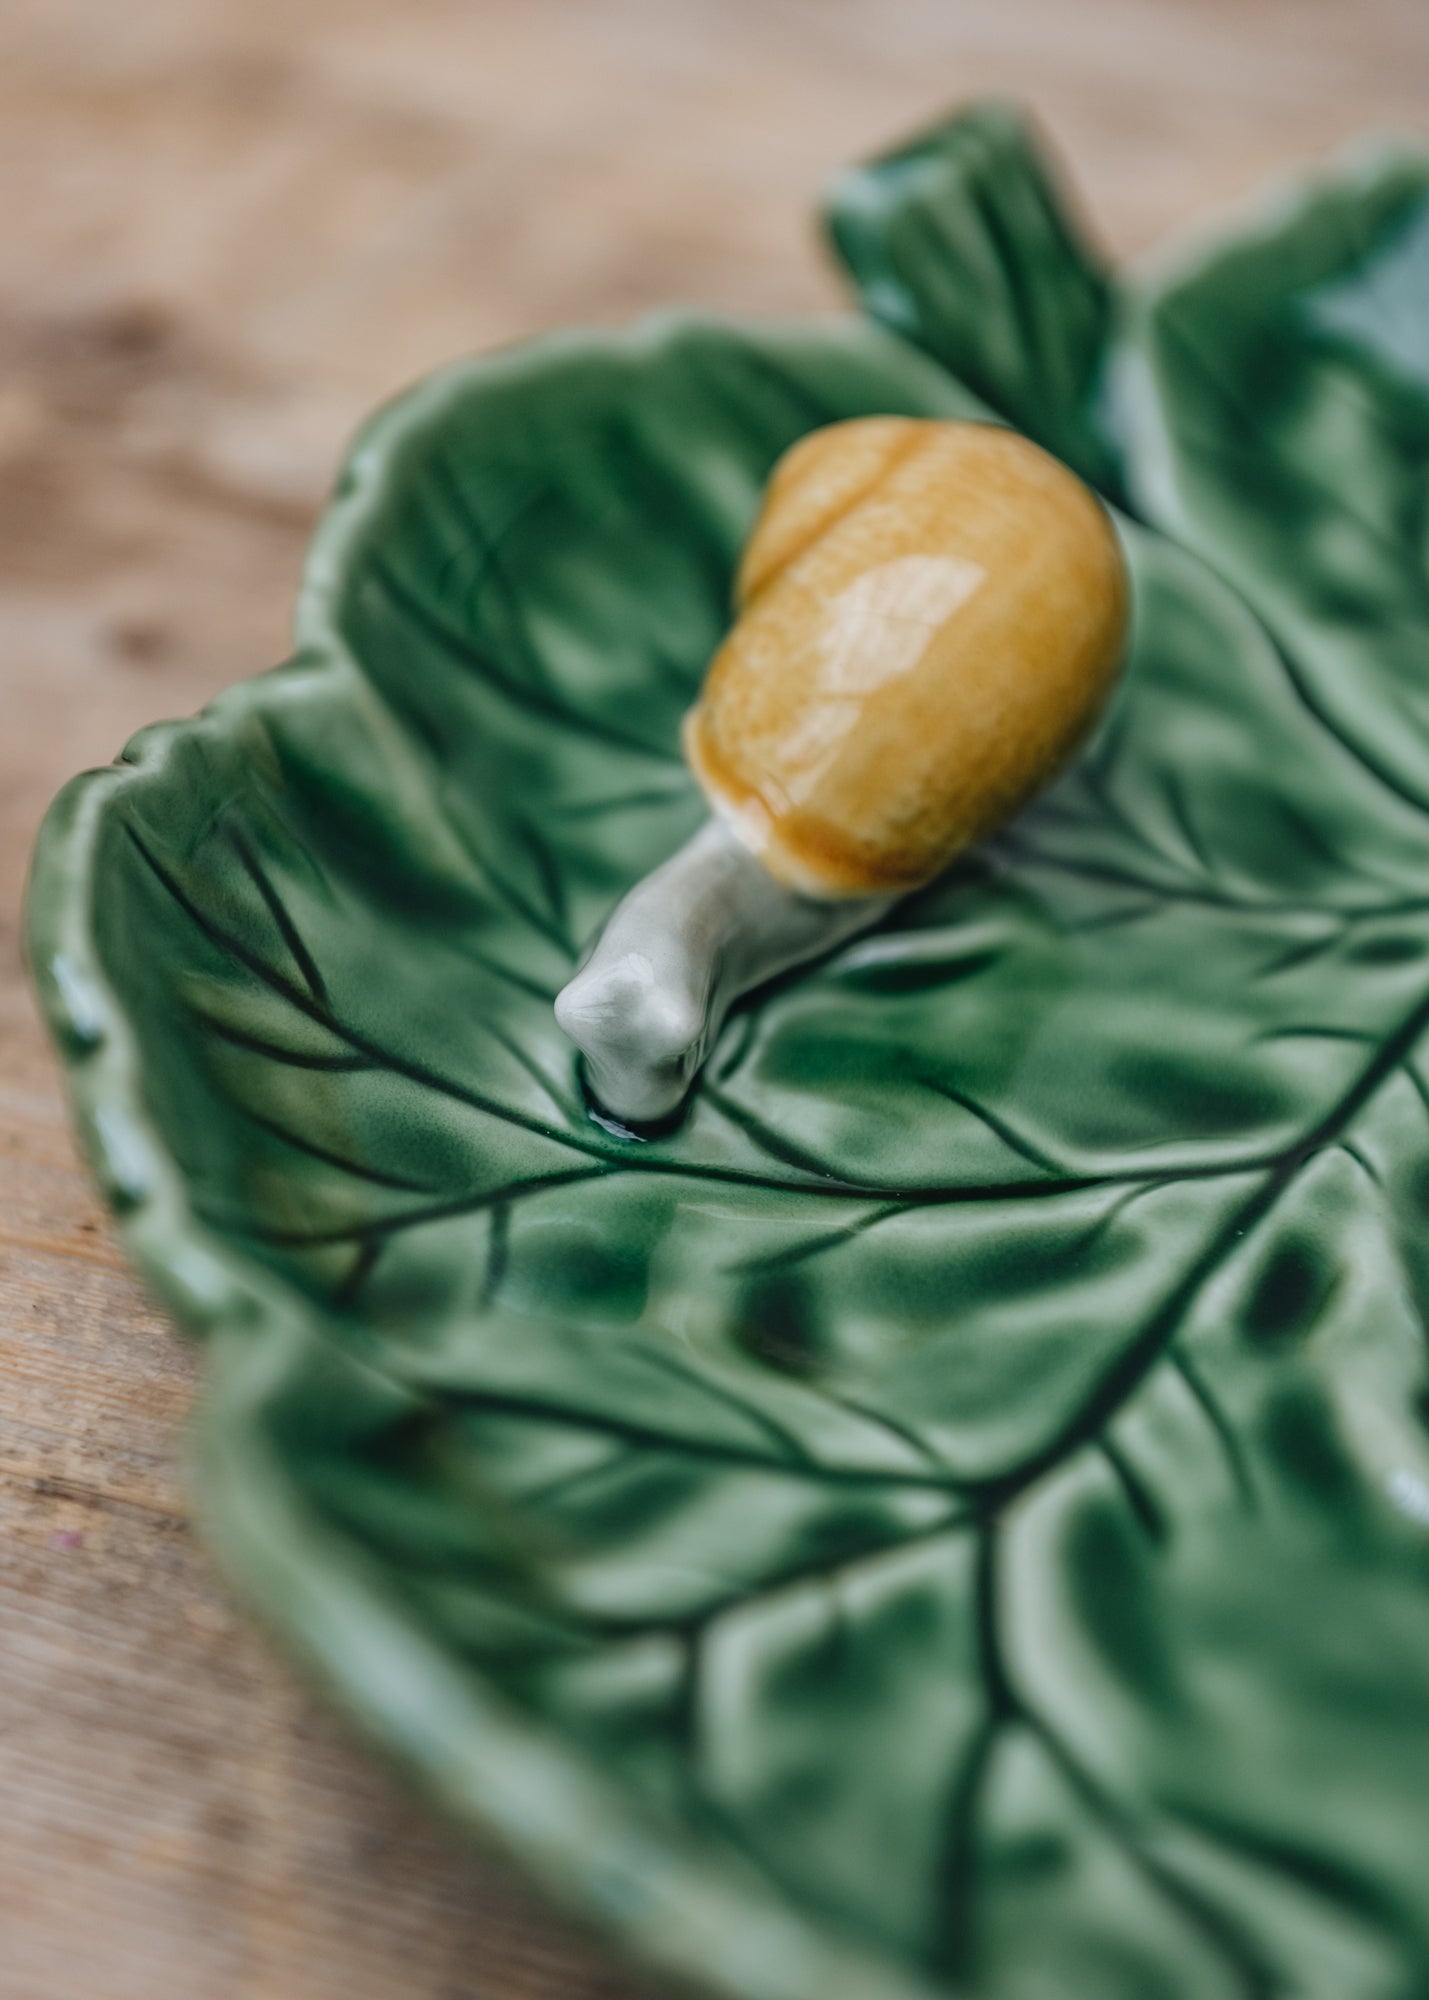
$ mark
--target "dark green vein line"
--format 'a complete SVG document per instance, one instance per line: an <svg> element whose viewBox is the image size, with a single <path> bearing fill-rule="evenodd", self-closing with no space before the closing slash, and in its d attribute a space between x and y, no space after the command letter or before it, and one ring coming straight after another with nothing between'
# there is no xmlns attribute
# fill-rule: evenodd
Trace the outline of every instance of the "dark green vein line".
<svg viewBox="0 0 1429 2000"><path fill-rule="evenodd" d="M909 1212L907 1204L896 1202L883 1202L868 1214L840 1227L821 1226L809 1240L772 1254L757 1254L726 1267L732 1275L756 1275L792 1269L823 1256L860 1236L896 1214Z"/></svg>
<svg viewBox="0 0 1429 2000"><path fill-rule="evenodd" d="M1201 836L1192 819L1180 775L1168 767L1164 775L1163 786L1165 799L1176 827L1197 866L1205 876L1214 879L1216 870L1203 844Z"/></svg>
<svg viewBox="0 0 1429 2000"><path fill-rule="evenodd" d="M692 796L692 785L688 783L659 789L649 788L594 800L568 801L555 799L547 809L551 820L569 822L590 819L606 819L618 813L667 809L675 806L688 807Z"/></svg>
<svg viewBox="0 0 1429 2000"><path fill-rule="evenodd" d="M727 1083L743 1061L753 1040L756 1024L756 1017L753 1008L746 1008L736 1016L733 1027L727 1031L729 1046L722 1051L717 1043L714 1056L706 1070L706 1077L720 1084Z"/></svg>
<svg viewBox="0 0 1429 2000"><path fill-rule="evenodd" d="M906 1445L943 1476L956 1480L956 1472L913 1426L884 1411L867 1406L855 1398L838 1392L826 1385L807 1385L819 1396L856 1418L882 1431Z"/></svg>
<svg viewBox="0 0 1429 2000"><path fill-rule="evenodd" d="M1075 1249L1078 1260L1084 1262L1088 1254L1110 1231L1126 1211L1139 1200L1166 1187L1175 1185L1177 1177L1173 1176L1166 1179L1150 1180L1131 1185L1092 1222L1077 1242Z"/></svg>
<svg viewBox="0 0 1429 2000"><path fill-rule="evenodd" d="M1279 1834L1260 1832L1243 1818L1210 1809L1200 1801L1178 1802L1178 1816L1257 1869L1267 1869L1309 1889L1317 1899L1328 1899L1347 1912L1356 1928L1375 1926L1394 1941L1399 1962L1414 1983L1400 1990L1417 1996L1429 1990L1429 1957L1421 1924L1410 1914L1400 1896L1377 1887L1370 1874L1368 1860L1362 1870L1338 1860L1316 1841L1314 1833L1303 1839L1288 1831Z"/></svg>
<svg viewBox="0 0 1429 2000"><path fill-rule="evenodd" d="M1358 1165L1365 1176L1376 1189L1382 1190L1384 1185L1382 1175L1363 1151L1352 1140L1342 1139L1339 1143L1339 1149Z"/></svg>
<svg viewBox="0 0 1429 2000"><path fill-rule="evenodd" d="M1122 833L1135 847L1144 850L1165 866L1177 880L1194 885L1198 879L1179 856L1155 841L1116 799L1106 774L1094 764L1085 767L1080 775L1085 788L1100 809L1103 822L1108 822Z"/></svg>
<svg viewBox="0 0 1429 2000"><path fill-rule="evenodd" d="M970 1525L970 1516L960 1509L951 1509L926 1526L902 1535L882 1537L832 1560L826 1555L763 1580L752 1587L738 1586L688 1615L659 1620L607 1618L599 1621L602 1637L637 1639L659 1636L676 1636L697 1647L728 1613L745 1614L749 1608L805 1588L816 1587L832 1596L849 1573L964 1532Z"/></svg>
<svg viewBox="0 0 1429 2000"><path fill-rule="evenodd" d="M496 1041L531 1078L562 1117L568 1119L576 1115L577 1105L574 1094L565 1098L522 1044L488 1018L482 1022L482 1031Z"/></svg>
<svg viewBox="0 0 1429 2000"><path fill-rule="evenodd" d="M376 1267L383 1246L379 1240L367 1240L362 1242L348 1272L332 1295L332 1304L340 1310L350 1309L356 1303Z"/></svg>
<svg viewBox="0 0 1429 2000"><path fill-rule="evenodd" d="M1099 1433L1116 1409L1163 1356L1200 1293L1236 1245L1268 1214L1302 1166L1335 1142L1389 1075L1396 1074L1429 1026L1429 996L1424 995L1355 1081L1309 1133L1275 1160L1259 1184L1234 1211L1169 1294L1140 1335L1115 1360L1059 1433L1003 1482L1007 1490L1020 1490L1064 1456L1078 1439Z"/></svg>
<svg viewBox="0 0 1429 2000"><path fill-rule="evenodd" d="M192 1020L207 1033L238 1048L286 1067L335 1074L352 1074L370 1071L376 1066L372 1058L362 1054L323 1055L293 1050L223 1021L190 1005L187 1010Z"/></svg>
<svg viewBox="0 0 1429 2000"><path fill-rule="evenodd" d="M1399 776L1361 742L1349 738L1278 634L1252 605L1252 613L1284 675L1285 682L1310 717L1339 750L1387 792L1422 818L1429 810L1429 801L1412 790ZM1238 426L1251 423L1247 436L1255 436L1253 413L1237 407L1237 399L1181 328L1168 320L1163 323L1163 336L1169 344L1179 346L1183 360L1188 360L1214 398L1231 413ZM1345 492L1318 479L1304 462L1297 466L1297 474L1329 500L1336 511L1347 513L1371 536L1386 544L1397 561L1405 562L1410 552L1388 540L1378 523L1348 507ZM1202 549L1198 552L1220 572L1220 551Z"/></svg>
<svg viewBox="0 0 1429 2000"><path fill-rule="evenodd" d="M492 978L514 987L519 991L549 1006L553 1005L557 988L553 985L545 985L477 949L468 942L462 946L463 956L471 961Z"/></svg>
<svg viewBox="0 0 1429 2000"><path fill-rule="evenodd" d="M983 1525L977 1539L972 1598L973 1625L978 1673L988 1708L961 1768L949 1802L939 1875L943 1888L943 1902L933 1952L935 1963L948 1973L969 1973L977 1944L971 1929L978 1815L997 1743L1008 1725L1017 1720L1017 1703L1002 1660L997 1597L997 1521L989 1518Z"/></svg>
<svg viewBox="0 0 1429 2000"><path fill-rule="evenodd" d="M1422 817L1429 811L1429 800L1424 800L1364 746L1350 740L1308 680L1291 651L1270 628L1261 622L1261 627L1301 707L1341 749L1349 759L1394 797Z"/></svg>
<svg viewBox="0 0 1429 2000"><path fill-rule="evenodd" d="M369 1184L400 1192L433 1196L441 1191L429 1184L392 1173L347 1156L287 1127L279 1121L259 1112L250 1105L240 1102L236 1107L248 1121L279 1141L304 1154Z"/></svg>
<svg viewBox="0 0 1429 2000"><path fill-rule="evenodd" d="M517 529L555 498L551 487L534 489L495 532L487 530L446 456L437 452L432 459L433 471L458 508L464 511L469 532L479 555L478 568L468 587L468 598L474 605L476 598L495 596L504 614L507 641L516 650L523 684L537 690L544 699L559 703L559 691L553 686L545 660L532 642L521 595L512 584L505 555Z"/></svg>
<svg viewBox="0 0 1429 2000"><path fill-rule="evenodd" d="M443 487L464 524L466 546L458 550L452 565L475 548L479 565L467 584L468 590L475 590L519 530L553 500L555 490L549 485L532 486L510 509L503 523L494 530L486 527L465 491L454 467L445 453L436 450L428 461L439 485Z"/></svg>
<svg viewBox="0 0 1429 2000"><path fill-rule="evenodd" d="M530 1420L609 1436L638 1449L735 1467L780 1480L815 1481L835 1487L944 1493L965 1491L960 1482L926 1473L834 1465L808 1457L787 1458L661 1429L656 1425L602 1411L585 1411L511 1392L444 1385L439 1389L426 1388L435 1406ZM889 1537L887 1552L909 1546L908 1536ZM427 1386L396 1373L405 1388L420 1390ZM827 1560L815 1573L827 1575Z"/></svg>
<svg viewBox="0 0 1429 2000"><path fill-rule="evenodd" d="M514 823L539 877L549 910L549 934L560 941L562 948L571 959L575 956L575 943L571 936L566 895L561 875L546 841L528 821L518 818Z"/></svg>
<svg viewBox="0 0 1429 2000"><path fill-rule="evenodd" d="M485 1264L478 1304L483 1311L493 1306L504 1284L509 1265L511 1208L509 1201L502 1199L491 1204L489 1211L489 1224Z"/></svg>
<svg viewBox="0 0 1429 2000"><path fill-rule="evenodd" d="M1339 942L1339 937L1333 934L1301 942L1289 947L1270 962L1258 968L1254 976L1257 983L1268 981L1322 955Z"/></svg>
<svg viewBox="0 0 1429 2000"><path fill-rule="evenodd" d="M839 1181L814 1155L770 1127L756 1114L727 1095L718 1084L707 1077L700 1088L701 1100L715 1108L729 1122L751 1139L766 1154L825 1183L855 1188L866 1197L896 1198L897 1191L866 1183Z"/></svg>
<svg viewBox="0 0 1429 2000"><path fill-rule="evenodd" d="M1404 1072L1427 1116L1429 1116L1429 1086L1421 1074L1416 1063L1407 1059L1403 1066Z"/></svg>
<svg viewBox="0 0 1429 2000"><path fill-rule="evenodd" d="M505 904L508 913L527 925L553 947L563 962L574 956L573 948L564 930L552 923L536 901L525 894L504 870L498 868L492 859L490 849L478 844L458 816L448 815L447 824L471 865L497 899ZM553 1001L555 989L540 986L503 967L493 969L549 1003Z"/></svg>
<svg viewBox="0 0 1429 2000"><path fill-rule="evenodd" d="M979 1122L1012 1152L1053 1177L1065 1174L1061 1164L1043 1152L970 1095L941 1080L918 1075L913 1079L931 1092L958 1105Z"/></svg>
<svg viewBox="0 0 1429 2000"><path fill-rule="evenodd" d="M1221 1447L1237 1494L1249 1512L1258 1508L1258 1498L1247 1458L1240 1439L1216 1396L1182 1345L1178 1344L1169 1351L1168 1360L1202 1411Z"/></svg>
<svg viewBox="0 0 1429 2000"><path fill-rule="evenodd" d="M948 1800L935 1876L940 1886L935 1937L931 1940L929 1955L934 1966L943 1976L966 1981L974 1976L977 1948L974 1914L976 1908L978 1821L997 1746L1005 1728L1005 1719L993 1713L982 1720L961 1763Z"/></svg>
<svg viewBox="0 0 1429 2000"><path fill-rule="evenodd" d="M1106 862L1070 858L1045 849L1019 832L1003 831L989 845L989 854L1002 856L1022 866L1050 870L1112 885L1165 901L1221 909L1245 916L1306 915L1321 919L1331 915L1346 925L1379 918L1429 913L1429 901L1421 897L1401 897L1341 910L1327 911L1323 905L1306 900L1239 897L1229 892L1194 886L1180 877L1174 881L1154 880Z"/></svg>
<svg viewBox="0 0 1429 2000"><path fill-rule="evenodd" d="M741 346L735 357L727 351L720 356L724 375L743 375L747 381L759 383L764 394L771 390L796 412L801 436L804 432L825 427L846 413L832 407L813 392L789 370L752 346ZM731 358L736 362L733 370L728 366Z"/></svg>
<svg viewBox="0 0 1429 2000"><path fill-rule="evenodd" d="M404 616L420 627L431 641L481 676L483 682L515 705L569 730L578 731L583 738L601 740L624 752L663 763L674 761L673 748L647 743L593 714L576 715L536 685L514 679L500 671L492 655L443 619L396 573L389 560L373 553L370 572Z"/></svg>
<svg viewBox="0 0 1429 2000"><path fill-rule="evenodd" d="M1128 1813L1092 1775L1045 1719L1021 1702L1020 1714L1074 1793L1111 1840L1189 1925L1234 1971L1248 2000L1284 2000L1285 1988L1281 1976L1242 1925L1205 1894L1183 1881L1163 1859L1154 1853Z"/></svg>
<svg viewBox="0 0 1429 2000"><path fill-rule="evenodd" d="M236 1217L222 1218L211 1213L207 1218L229 1231L275 1247L316 1248L350 1241L369 1235L389 1236L429 1224L474 1214L552 1189L602 1177L612 1169L602 1164L538 1175L507 1183L491 1191L461 1195L417 1209L334 1228L279 1227Z"/></svg>
<svg viewBox="0 0 1429 2000"><path fill-rule="evenodd" d="M1264 468L1257 454L1260 411L1234 384L1225 370L1217 368L1187 331L1183 322L1165 315L1160 322L1160 333L1167 345L1179 348L1181 358L1198 376L1208 396L1227 414L1231 425L1228 433L1207 433L1210 447L1241 459L1263 479ZM1327 480L1303 457L1295 465L1296 477L1330 503L1333 511L1347 514L1397 562L1413 561L1413 547L1392 537L1372 514L1364 513L1352 504L1353 487Z"/></svg>
<svg viewBox="0 0 1429 2000"><path fill-rule="evenodd" d="M1100 913L1084 920L1064 924L1063 928L1070 934L1082 936L1128 926L1147 919L1163 907L1160 898L1148 898L1113 911Z"/></svg>
<svg viewBox="0 0 1429 2000"><path fill-rule="evenodd" d="M132 826L127 826L128 837L163 888L204 936L300 1013L349 1045L368 1067L379 1066L471 1108L506 1121L570 1149L609 1159L609 1149L556 1130L551 1126L452 1081L361 1036L205 914L151 852ZM280 1058L308 1067L304 1060L279 1051Z"/></svg>
<svg viewBox="0 0 1429 2000"><path fill-rule="evenodd" d="M731 1387L714 1381L667 1349L650 1346L637 1349L639 1358L644 1364L673 1377L685 1387L727 1408L800 1462L814 1463L811 1455L796 1434L766 1411L753 1404Z"/></svg>
<svg viewBox="0 0 1429 2000"><path fill-rule="evenodd" d="M314 1001L321 1005L328 1004L328 994L322 974L301 933L243 830L230 818L224 825L225 835L237 858L259 892L302 976Z"/></svg>
<svg viewBox="0 0 1429 2000"><path fill-rule="evenodd" d="M981 1623L988 1662L994 1663L990 1676L1001 1691L1002 1712L1026 1725L1094 1819L1123 1854L1236 1973L1248 2000L1274 2000L1282 1985L1256 1945L1233 1918L1195 1888L1183 1882L1169 1865L1152 1851L1132 1817L1094 1777L1051 1725L1015 1685L1006 1662L1001 1636L1000 1590L995 1539L990 1531L985 1534L985 1581L980 1597Z"/></svg>
<svg viewBox="0 0 1429 2000"><path fill-rule="evenodd" d="M1125 1452L1108 1433L1103 1433L1098 1442L1099 1449L1113 1473L1125 1497L1129 1510L1150 1541L1159 1545L1166 1539L1167 1525L1163 1512L1153 1496L1149 1486L1134 1466Z"/></svg>
<svg viewBox="0 0 1429 2000"><path fill-rule="evenodd" d="M1362 1044L1372 1043L1375 1038L1372 1031L1340 1025L1307 1023L1309 1024L1281 1024L1257 1032L1253 1039L1255 1045L1284 1041L1306 1039L1333 1040Z"/></svg>
<svg viewBox="0 0 1429 2000"><path fill-rule="evenodd" d="M1293 1170L1280 1168L1259 1182L1247 1200L1236 1208L1169 1292L1144 1329L1105 1370L1100 1378L1058 1432L998 1483L1009 1494L1025 1489L1064 1458L1080 1442L1097 1438L1120 1406L1160 1360L1202 1290L1240 1239L1270 1210Z"/></svg>

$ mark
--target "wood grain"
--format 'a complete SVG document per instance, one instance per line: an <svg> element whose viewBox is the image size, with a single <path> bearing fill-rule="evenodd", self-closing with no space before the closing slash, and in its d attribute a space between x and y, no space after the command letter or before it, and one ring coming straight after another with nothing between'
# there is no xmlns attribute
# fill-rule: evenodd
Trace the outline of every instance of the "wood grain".
<svg viewBox="0 0 1429 2000"><path fill-rule="evenodd" d="M1030 100L1070 161L1104 237L1123 256L1369 126L1421 127L1429 92L1429 14L1420 1L1030 0L432 0L12 0L0 13L0 1101L0 1992L6 2000L536 2000L618 2000L635 1990L591 1941L436 1823L315 1707L232 1605L189 1532L181 1465L194 1359L128 1275L72 1151L59 1089L18 969L18 912L25 859L44 802L71 770L106 759L145 720L191 710L226 682L280 658L304 543L345 434L373 401L448 355L570 321L611 321L672 298L743 312L818 309L838 297L809 231L810 202L824 173L972 93L1000 89Z"/></svg>

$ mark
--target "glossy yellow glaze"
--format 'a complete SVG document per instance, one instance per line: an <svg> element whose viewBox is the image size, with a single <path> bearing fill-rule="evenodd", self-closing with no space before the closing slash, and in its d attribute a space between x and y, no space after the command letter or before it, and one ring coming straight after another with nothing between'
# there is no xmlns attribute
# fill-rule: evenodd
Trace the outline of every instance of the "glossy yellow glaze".
<svg viewBox="0 0 1429 2000"><path fill-rule="evenodd" d="M683 732L686 757L712 803L782 882L827 898L905 891L933 878L960 849L989 833L1054 774L1093 721L1114 679L1124 645L1128 593L1119 545L1104 507L1070 471L1020 435L992 425L875 417L833 425L803 438L777 464L737 578L737 621L717 655Z"/></svg>

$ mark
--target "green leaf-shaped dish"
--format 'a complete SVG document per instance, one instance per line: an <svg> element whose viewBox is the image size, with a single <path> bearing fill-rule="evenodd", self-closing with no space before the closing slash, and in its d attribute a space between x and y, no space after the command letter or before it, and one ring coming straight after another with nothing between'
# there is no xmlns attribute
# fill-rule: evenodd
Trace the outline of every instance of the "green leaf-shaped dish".
<svg viewBox="0 0 1429 2000"><path fill-rule="evenodd" d="M740 2000L1199 2000L1241 1995L1408 2000L1429 1990L1429 1046L1429 165L1409 152L1358 157L1190 260L1111 282L1079 244L1019 123L983 107L842 181L830 217L867 314L785 327L663 317L622 336L567 336L451 369L377 416L360 440L312 553L293 660L72 784L45 826L30 901L31 958L88 1143L137 1262L210 1351L198 1470L207 1523L238 1580L354 1711L459 1816L487 1829L649 1960ZM1001 416L1058 450L1120 506L1137 600L1134 658L1114 710L1071 774L1002 838L871 935L734 1016L679 1132L639 1147L591 1123L550 1000L616 894L692 832L702 808L677 755L677 724L727 619L731 570L773 460L807 428L865 412Z"/></svg>

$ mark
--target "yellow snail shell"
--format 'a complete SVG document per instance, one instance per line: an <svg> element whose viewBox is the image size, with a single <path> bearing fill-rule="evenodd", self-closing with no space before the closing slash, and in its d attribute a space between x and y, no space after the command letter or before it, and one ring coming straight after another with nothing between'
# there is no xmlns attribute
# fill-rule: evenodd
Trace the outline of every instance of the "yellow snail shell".
<svg viewBox="0 0 1429 2000"><path fill-rule="evenodd" d="M960 850L992 831L1053 775L1089 728L1111 686L1124 648L1128 591L1119 545L1104 507L1073 473L1020 434L989 424L884 416L842 422L806 435L777 464L737 576L737 621L712 662L700 699L684 721L684 754L713 807L779 882L806 895L839 898L906 893L936 876Z"/></svg>

